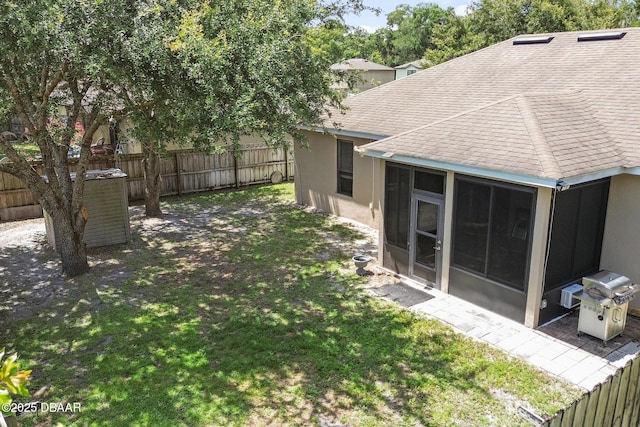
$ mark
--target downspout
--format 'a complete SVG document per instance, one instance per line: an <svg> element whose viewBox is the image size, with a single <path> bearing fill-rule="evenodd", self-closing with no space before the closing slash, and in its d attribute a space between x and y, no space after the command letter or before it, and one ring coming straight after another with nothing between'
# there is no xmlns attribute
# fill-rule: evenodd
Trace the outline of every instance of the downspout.
<svg viewBox="0 0 640 427"><path fill-rule="evenodd" d="M373 218L374 220L375 218L375 214L374 203L375 199L376 179L376 175L375 171L376 167L376 160L375 158L371 158L372 164L372 191L369 206L370 211Z"/></svg>

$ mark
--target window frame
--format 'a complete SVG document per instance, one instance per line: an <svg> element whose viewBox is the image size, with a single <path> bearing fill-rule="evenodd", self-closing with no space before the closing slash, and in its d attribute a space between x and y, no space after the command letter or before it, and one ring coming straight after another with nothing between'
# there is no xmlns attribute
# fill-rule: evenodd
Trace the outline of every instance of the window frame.
<svg viewBox="0 0 640 427"><path fill-rule="evenodd" d="M353 141L341 139L337 139L337 153L336 160L337 158L336 176L337 180L336 185L336 193L344 196L353 197L353 158L354 150L353 152L354 145ZM343 169L343 144L349 144L351 156L350 159L350 169ZM342 188L341 181L351 182L348 189Z"/></svg>
<svg viewBox="0 0 640 427"><path fill-rule="evenodd" d="M510 289L526 293L528 288L528 278L530 270L531 252L535 219L535 211L537 195L537 188L469 176L456 176L454 186L454 205L452 223L451 266L479 277L491 282L502 285ZM496 248L492 247L492 241L495 237L494 230L496 218L496 189L503 189L530 194L531 200L529 215L529 223L526 232L524 258L525 263L521 285L496 276L495 271L491 271L491 260ZM488 221L486 229L483 267L482 271L460 264L456 262L456 249L458 228L459 182L475 184L489 187ZM511 209L507 216L511 216Z"/></svg>
<svg viewBox="0 0 640 427"><path fill-rule="evenodd" d="M412 182L412 168L408 166L392 162L386 162L385 169L385 190L384 237L385 244L406 250L409 243L410 213ZM398 170L398 175L397 180L398 188L393 193L395 200L391 207L391 199L388 194L391 174L388 168L393 168ZM399 191L401 182L400 173L406 173L407 194L403 194ZM401 223L406 225L406 231L401 230Z"/></svg>

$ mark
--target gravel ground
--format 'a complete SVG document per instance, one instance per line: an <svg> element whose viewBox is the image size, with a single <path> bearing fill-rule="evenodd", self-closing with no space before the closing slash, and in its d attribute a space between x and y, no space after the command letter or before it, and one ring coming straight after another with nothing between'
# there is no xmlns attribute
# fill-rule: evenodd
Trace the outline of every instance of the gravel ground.
<svg viewBox="0 0 640 427"><path fill-rule="evenodd" d="M46 243L46 237L44 220L40 218L14 222L0 223L0 284L5 285L0 288L0 321L7 317L18 318L29 317L36 314L42 306L49 306L53 300L56 293L61 294L64 290L64 278L60 275L61 268L57 255Z"/></svg>
<svg viewBox="0 0 640 427"><path fill-rule="evenodd" d="M10 222L0 222L0 249L12 247L19 247L35 249L45 240L45 227L43 218L26 220Z"/></svg>

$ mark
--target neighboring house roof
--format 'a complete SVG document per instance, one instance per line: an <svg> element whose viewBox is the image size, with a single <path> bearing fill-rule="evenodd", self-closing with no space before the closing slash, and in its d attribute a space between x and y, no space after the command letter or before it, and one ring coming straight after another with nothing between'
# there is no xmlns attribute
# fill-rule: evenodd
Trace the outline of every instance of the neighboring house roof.
<svg viewBox="0 0 640 427"><path fill-rule="evenodd" d="M573 183L619 173L621 168L640 168L640 98L637 93L640 83L640 69L636 61L640 46L640 28L606 31L612 39L577 41L580 35L602 34L604 31L550 33L551 42L514 44L514 40L536 40L529 36L521 36L427 69L408 79L401 79L349 98L343 104L349 109L345 115L334 114L332 119L340 123L338 133L380 140L361 147L371 156L380 157L384 153L394 153L394 158L410 163L469 167L477 171L504 173L516 180L547 185L562 179L573 178ZM619 40L610 35L617 32L627 33Z"/></svg>
<svg viewBox="0 0 640 427"><path fill-rule="evenodd" d="M350 70L373 71L393 71L394 69L390 67L370 61L366 59L358 58L353 58L334 64L329 68L332 70Z"/></svg>
<svg viewBox="0 0 640 427"><path fill-rule="evenodd" d="M394 69L399 70L405 69L413 67L413 68L422 69L422 68L421 64L422 60L418 60L410 62L394 67Z"/></svg>

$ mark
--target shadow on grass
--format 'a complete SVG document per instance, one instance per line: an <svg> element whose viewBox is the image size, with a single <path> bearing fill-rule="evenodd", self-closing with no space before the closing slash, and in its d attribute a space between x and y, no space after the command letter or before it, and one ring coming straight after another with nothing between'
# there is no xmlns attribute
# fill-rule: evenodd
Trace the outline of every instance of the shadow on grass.
<svg viewBox="0 0 640 427"><path fill-rule="evenodd" d="M328 217L307 214L263 189L238 195L208 196L172 200L168 215L162 220L136 220L133 225L134 240L130 245L98 251L92 255L99 263L85 276L56 285L69 290L69 298L62 298L20 320L5 314L0 338L34 368L32 391L40 389L37 396L22 401L82 402L82 413L44 413L21 416L21 425L43 425L57 422L82 425L247 425L344 423L444 425L451 416L472 419L476 406L458 407L453 394L482 402L490 394L477 379L487 368L487 359L468 354L449 329L370 299L359 288L363 279L341 269L352 255L327 242L362 237L348 227L334 224ZM38 277L51 272L50 267L36 262L27 268L39 270ZM11 286L7 271L0 272L0 283ZM3 261L13 255L2 252Z"/></svg>

